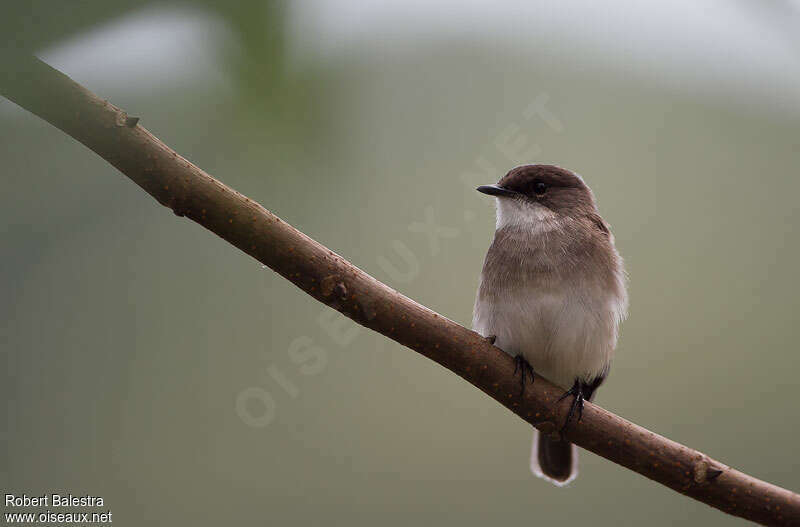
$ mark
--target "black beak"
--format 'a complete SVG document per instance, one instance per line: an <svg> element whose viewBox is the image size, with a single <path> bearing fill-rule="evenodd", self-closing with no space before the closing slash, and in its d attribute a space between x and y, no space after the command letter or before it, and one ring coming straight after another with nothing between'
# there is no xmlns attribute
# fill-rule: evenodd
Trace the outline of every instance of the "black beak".
<svg viewBox="0 0 800 527"><path fill-rule="evenodd" d="M503 196L509 197L518 195L519 194L515 191L504 188L497 185L485 185L477 187L477 191L485 194L502 197Z"/></svg>

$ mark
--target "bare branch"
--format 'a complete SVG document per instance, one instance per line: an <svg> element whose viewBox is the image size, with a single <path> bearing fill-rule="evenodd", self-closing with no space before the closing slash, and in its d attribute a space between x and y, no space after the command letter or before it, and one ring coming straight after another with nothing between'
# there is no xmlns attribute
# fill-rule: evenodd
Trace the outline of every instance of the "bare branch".
<svg viewBox="0 0 800 527"><path fill-rule="evenodd" d="M564 421L569 401L556 402L562 391L541 377L520 396L512 358L475 333L422 306L385 285L278 218L263 207L221 183L173 151L120 109L102 100L61 73L33 57L6 59L0 74L0 93L64 131L97 153L177 215L188 217L274 270L308 294L359 323L426 356L464 378L542 432L553 435ZM698 452L627 421L591 403L587 403L581 420L569 429L567 440L681 493L736 516L767 525L800 525L800 495L744 474Z"/></svg>

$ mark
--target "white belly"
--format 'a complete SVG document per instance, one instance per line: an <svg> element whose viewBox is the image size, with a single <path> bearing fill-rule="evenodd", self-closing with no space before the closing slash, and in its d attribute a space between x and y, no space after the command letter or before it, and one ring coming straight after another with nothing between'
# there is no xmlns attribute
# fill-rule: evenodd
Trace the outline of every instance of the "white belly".
<svg viewBox="0 0 800 527"><path fill-rule="evenodd" d="M565 389L569 389L577 377L587 382L607 373L616 343L619 314L625 308L615 297L598 295L598 291L564 290L547 291L513 291L487 299L478 299L475 306L473 328L484 336L496 335L495 345L513 356L520 354L530 363L534 371Z"/></svg>

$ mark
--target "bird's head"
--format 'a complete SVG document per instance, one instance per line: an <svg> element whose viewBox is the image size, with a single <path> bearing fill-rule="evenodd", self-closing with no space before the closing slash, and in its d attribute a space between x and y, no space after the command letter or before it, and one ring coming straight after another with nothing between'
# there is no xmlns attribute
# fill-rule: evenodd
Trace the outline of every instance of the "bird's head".
<svg viewBox="0 0 800 527"><path fill-rule="evenodd" d="M494 185L478 186L477 191L497 197L498 211L498 227L514 224L524 224L542 220L584 216L596 212L595 200L591 191L580 176L568 170L556 166L535 164L520 166L511 170Z"/></svg>

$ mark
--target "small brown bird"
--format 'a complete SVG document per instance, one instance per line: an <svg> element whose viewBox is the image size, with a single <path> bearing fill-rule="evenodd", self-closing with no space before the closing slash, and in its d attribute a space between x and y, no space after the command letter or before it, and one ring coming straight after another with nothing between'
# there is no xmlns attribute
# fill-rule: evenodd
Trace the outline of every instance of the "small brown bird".
<svg viewBox="0 0 800 527"><path fill-rule="evenodd" d="M521 389L524 390L526 375L532 380L534 371L566 390L564 396L573 395L573 402L564 428L576 414L580 418L584 400L591 400L608 374L621 322L627 314L626 274L608 225L599 215L593 194L579 175L553 165L525 165L512 169L497 184L478 187L477 191L497 197L497 220L494 238L486 255L474 310L473 328L514 357L521 372ZM569 442L541 435L535 429L530 467L533 473L559 486L566 485L577 476L577 448Z"/></svg>

